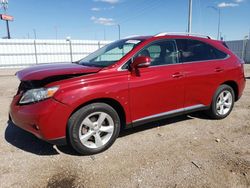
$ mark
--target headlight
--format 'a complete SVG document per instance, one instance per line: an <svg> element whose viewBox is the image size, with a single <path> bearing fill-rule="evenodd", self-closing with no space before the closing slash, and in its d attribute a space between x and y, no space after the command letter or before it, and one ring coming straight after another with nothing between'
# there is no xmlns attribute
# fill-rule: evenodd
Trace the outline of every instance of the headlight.
<svg viewBox="0 0 250 188"><path fill-rule="evenodd" d="M28 90L27 93L26 91L19 102L19 104L24 104L36 102L52 97L56 92L59 88L60 87L52 87L48 88L41 88Z"/></svg>

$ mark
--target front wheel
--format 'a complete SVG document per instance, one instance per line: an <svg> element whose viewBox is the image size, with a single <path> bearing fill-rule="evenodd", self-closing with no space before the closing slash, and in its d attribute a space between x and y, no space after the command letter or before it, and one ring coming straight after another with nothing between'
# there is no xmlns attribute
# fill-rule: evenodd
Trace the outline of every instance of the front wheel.
<svg viewBox="0 0 250 188"><path fill-rule="evenodd" d="M210 108L208 112L208 115L214 119L222 119L228 116L231 112L233 108L235 99L235 95L234 91L230 86L226 85L221 85L217 90L213 98L213 100Z"/></svg>
<svg viewBox="0 0 250 188"><path fill-rule="evenodd" d="M116 111L110 106L106 104L102 103L94 103L89 105L85 106L74 113L69 120L68 125L68 133L69 141L72 146L75 150L81 154L87 154L92 155L103 151L109 148L114 142L118 136L120 131L120 120L118 115Z"/></svg>

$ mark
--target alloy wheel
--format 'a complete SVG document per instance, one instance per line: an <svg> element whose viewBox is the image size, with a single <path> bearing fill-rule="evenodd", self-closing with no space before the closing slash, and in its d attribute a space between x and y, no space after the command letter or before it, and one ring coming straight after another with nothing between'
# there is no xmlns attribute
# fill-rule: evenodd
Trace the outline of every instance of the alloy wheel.
<svg viewBox="0 0 250 188"><path fill-rule="evenodd" d="M232 107L233 102L233 98L231 92L226 90L225 90L223 91L219 94L219 95L217 99L216 106L216 110L218 114L223 116L230 112L230 111Z"/></svg>
<svg viewBox="0 0 250 188"><path fill-rule="evenodd" d="M108 143L112 136L114 132L114 122L110 115L104 112L94 112L86 117L82 122L79 131L79 137L82 144L88 148L94 149L99 148L103 146Z"/></svg>

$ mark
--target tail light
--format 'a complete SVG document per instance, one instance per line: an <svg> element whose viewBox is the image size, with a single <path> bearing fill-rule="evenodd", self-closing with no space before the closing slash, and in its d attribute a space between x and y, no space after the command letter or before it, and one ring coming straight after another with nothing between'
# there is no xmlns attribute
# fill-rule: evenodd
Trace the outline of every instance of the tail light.
<svg viewBox="0 0 250 188"><path fill-rule="evenodd" d="M241 69L242 77L245 78L244 67L245 61L241 59L240 58L239 62Z"/></svg>

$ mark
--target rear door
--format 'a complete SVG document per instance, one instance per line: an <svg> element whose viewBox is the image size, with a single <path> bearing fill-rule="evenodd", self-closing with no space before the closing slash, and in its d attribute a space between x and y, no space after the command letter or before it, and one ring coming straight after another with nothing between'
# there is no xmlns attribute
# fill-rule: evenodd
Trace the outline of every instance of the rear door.
<svg viewBox="0 0 250 188"><path fill-rule="evenodd" d="M150 121L176 112L183 108L184 96L184 90L182 69L182 65L178 61L177 55L176 44L174 40L160 40L162 41L155 42L149 45L140 51L136 56L150 56L152 60L151 66L147 68L140 68L138 75L131 74L129 81L130 103L131 117L134 123L142 123L146 121Z"/></svg>
<svg viewBox="0 0 250 188"><path fill-rule="evenodd" d="M176 41L180 57L180 60L183 64L183 69L185 76L184 82L185 88L185 99L184 107L192 108L206 106L210 105L213 95L217 88L221 83L224 79L223 77L227 55L219 50L204 42L198 40L184 39L177 39Z"/></svg>

